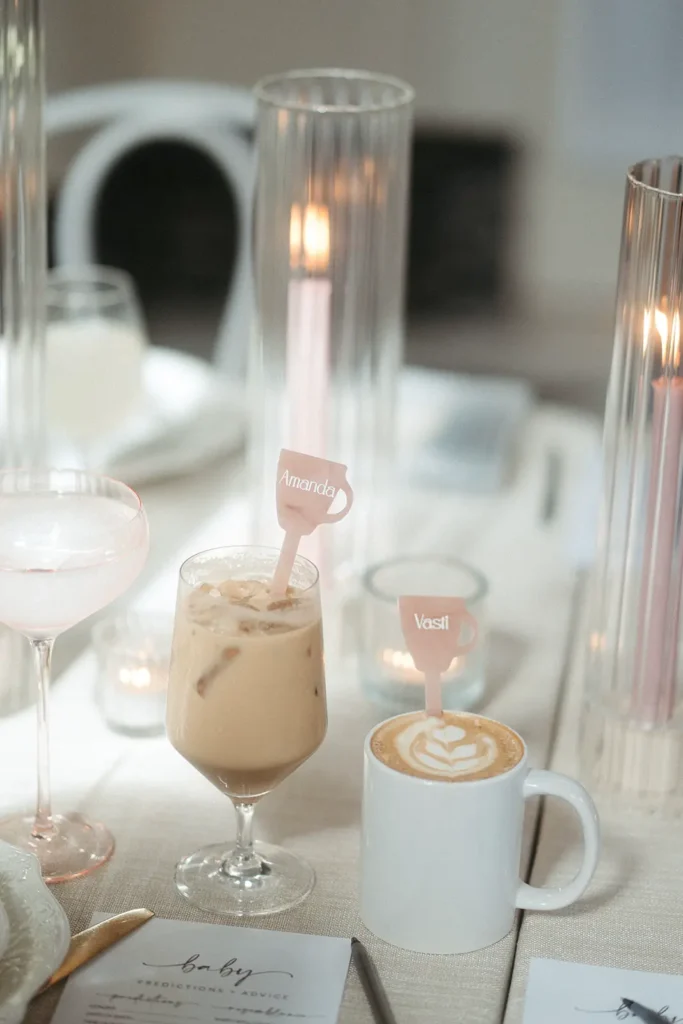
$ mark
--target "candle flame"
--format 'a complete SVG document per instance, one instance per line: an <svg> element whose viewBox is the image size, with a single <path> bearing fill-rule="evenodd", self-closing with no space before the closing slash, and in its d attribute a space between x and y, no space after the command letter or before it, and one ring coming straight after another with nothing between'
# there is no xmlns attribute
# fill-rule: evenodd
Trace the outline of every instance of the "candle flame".
<svg viewBox="0 0 683 1024"><path fill-rule="evenodd" d="M680 316L678 312L673 313L670 320L666 313L659 308L655 308L653 316L650 310L645 310L643 328L643 350L646 351L652 339L651 327L654 319L654 329L659 336L661 351L662 366L678 367L680 363Z"/></svg>
<svg viewBox="0 0 683 1024"><path fill-rule="evenodd" d="M371 178L375 177L376 166L374 158L370 155L366 155L363 161L363 169L366 177Z"/></svg>
<svg viewBox="0 0 683 1024"><path fill-rule="evenodd" d="M134 689L140 690L149 689L152 677L149 669L143 666L136 668L121 668L119 675L120 681L125 686L129 686Z"/></svg>
<svg viewBox="0 0 683 1024"><path fill-rule="evenodd" d="M300 267L311 273L327 271L329 265L330 245L329 211L326 206L317 204L307 204L303 209L297 203L291 208L290 225L290 248L291 266Z"/></svg>
<svg viewBox="0 0 683 1024"><path fill-rule="evenodd" d="M412 655L406 651L391 649L386 649L382 651L381 659L384 665L389 668L397 670L401 673L405 674L406 679L417 682L423 682L423 675L416 667ZM458 669L461 660L457 655L453 659L447 671L452 672Z"/></svg>
<svg viewBox="0 0 683 1024"><path fill-rule="evenodd" d="M671 343L672 363L677 368L680 363L680 317L678 312L675 312L672 317L671 336Z"/></svg>
<svg viewBox="0 0 683 1024"><path fill-rule="evenodd" d="M391 667L409 670L415 670L415 666L413 658L408 652L398 651L389 649L383 652L383 661Z"/></svg>
<svg viewBox="0 0 683 1024"><path fill-rule="evenodd" d="M662 363L668 362L669 325L668 319L665 313L659 309L655 309L654 314L654 325L660 339L662 356Z"/></svg>

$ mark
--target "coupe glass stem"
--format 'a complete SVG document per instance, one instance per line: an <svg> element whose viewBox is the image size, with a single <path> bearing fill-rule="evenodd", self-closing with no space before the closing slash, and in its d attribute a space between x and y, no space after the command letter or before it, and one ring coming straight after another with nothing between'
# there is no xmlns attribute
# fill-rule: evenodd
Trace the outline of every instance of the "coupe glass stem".
<svg viewBox="0 0 683 1024"><path fill-rule="evenodd" d="M253 839L253 819L256 806L252 803L241 803L234 803L237 820L237 832L235 845L223 866L223 870L233 879L249 879L262 874L263 868L261 861L254 852Z"/></svg>
<svg viewBox="0 0 683 1024"><path fill-rule="evenodd" d="M47 837L54 833L51 802L48 712L48 697L51 674L51 664L54 639L30 640L33 652L37 677L37 797L36 812L33 835L37 837Z"/></svg>

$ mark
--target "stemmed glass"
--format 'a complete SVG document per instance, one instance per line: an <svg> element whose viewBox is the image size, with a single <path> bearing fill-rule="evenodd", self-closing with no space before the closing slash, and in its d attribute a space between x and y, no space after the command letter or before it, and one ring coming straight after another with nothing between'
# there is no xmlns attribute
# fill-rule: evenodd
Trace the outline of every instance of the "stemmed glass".
<svg viewBox="0 0 683 1024"><path fill-rule="evenodd" d="M143 363L147 337L133 281L126 272L113 268L96 266L68 267L53 269L48 278L46 300L47 402L48 420L53 429L62 433L77 446L86 468L91 469L98 462L98 449L111 433L121 426L139 405L143 386Z"/></svg>
<svg viewBox="0 0 683 1024"><path fill-rule="evenodd" d="M89 822L77 814L52 814L49 769L48 697L53 645L58 635L115 600L134 582L146 560L149 545L146 515L136 493L119 481L79 471L46 469L41 471L15 470L0 472L0 621L29 638L36 667L38 728L38 770L36 814L10 817L0 822L0 838L37 855L46 882L66 881L90 872L110 858L115 841L104 825Z"/></svg>
<svg viewBox="0 0 683 1024"><path fill-rule="evenodd" d="M296 557L285 598L270 596L270 585L279 555L278 549L255 547L230 547L206 551L189 558L181 568L172 652L167 711L167 733L174 748L234 803L237 816L236 842L207 846L181 860L176 869L176 887L190 902L204 910L225 915L251 916L277 912L296 905L310 893L316 879L312 867L285 849L253 840L252 831L255 804L314 753L325 737L327 719L318 569L303 557Z"/></svg>

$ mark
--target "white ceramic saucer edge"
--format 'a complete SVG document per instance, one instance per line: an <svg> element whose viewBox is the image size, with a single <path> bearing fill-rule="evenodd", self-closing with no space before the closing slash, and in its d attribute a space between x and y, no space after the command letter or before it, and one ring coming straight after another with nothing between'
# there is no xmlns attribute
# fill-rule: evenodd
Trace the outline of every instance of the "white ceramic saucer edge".
<svg viewBox="0 0 683 1024"><path fill-rule="evenodd" d="M143 369L146 410L134 421L111 442L103 464L109 473L134 485L151 482L195 470L222 455L238 451L244 443L247 412L243 385L219 372L213 365L188 352L151 346L146 355Z"/></svg>
<svg viewBox="0 0 683 1024"><path fill-rule="evenodd" d="M0 963L0 1024L21 1024L30 1000L65 958L71 939L69 922L63 909L42 879L39 863L34 856L0 841L0 899L8 916L10 933L9 943Z"/></svg>

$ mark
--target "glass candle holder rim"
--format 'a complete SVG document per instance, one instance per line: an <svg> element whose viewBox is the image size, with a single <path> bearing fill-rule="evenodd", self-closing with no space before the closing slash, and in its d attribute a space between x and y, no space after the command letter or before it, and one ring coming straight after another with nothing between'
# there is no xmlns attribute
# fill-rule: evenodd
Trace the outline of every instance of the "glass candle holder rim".
<svg viewBox="0 0 683 1024"><path fill-rule="evenodd" d="M475 591L464 598L466 605L475 604L485 599L490 591L489 583L484 574L467 562L454 556L441 556L437 554L399 556L383 560L368 567L362 577L362 585L367 592L377 599L387 603L395 603L401 595L397 593L389 594L378 587L376 583L376 576L384 569L397 566L431 562L437 567L446 567L463 571L475 580Z"/></svg>
<svg viewBox="0 0 683 1024"><path fill-rule="evenodd" d="M188 586L194 586L188 575L187 570L190 564L202 559L209 561L213 558L217 560L221 557L225 558L238 552L250 553L256 557L260 555L269 557L276 566L279 558L281 549L273 546L263 545L238 544L205 549L195 553L184 560L180 567L179 574L182 581ZM304 594L315 588L319 583L319 571L316 565L304 556L297 554L294 561L294 566L298 565L312 570L311 579L301 590Z"/></svg>
<svg viewBox="0 0 683 1024"><path fill-rule="evenodd" d="M360 114L384 112L411 106L415 97L415 91L409 84L394 76L359 69L337 68L311 68L309 69L294 69L286 72L273 74L261 78L254 87L254 95L258 102L268 106L312 114ZM378 102L334 104L303 102L305 101L270 94L268 90L283 83L314 78L347 81L366 81L370 84L384 85L395 90L394 100Z"/></svg>
<svg viewBox="0 0 683 1024"><path fill-rule="evenodd" d="M141 497L131 486L107 474L95 473L76 468L52 467L47 466L34 469L23 467L6 467L0 470L0 495L29 493L29 491L20 489L6 493L3 487L3 482L13 476L18 478L22 476L30 480L44 478L48 484L43 490L48 493L65 494L78 493L78 491L49 486L49 481L52 475L62 476L72 474L74 478L86 477L113 485L113 489L123 495L132 496L133 500L130 507L135 509L134 515L119 526L107 528L107 536L129 530L140 518L146 515Z"/></svg>
<svg viewBox="0 0 683 1024"><path fill-rule="evenodd" d="M673 191L669 189L664 189L646 182L642 180L645 170L649 168L662 167L669 161L675 161L679 162L683 173L683 156L672 154L664 157L647 158L639 161L629 167L627 173L627 180L632 187L651 193L663 199L679 202L683 201L683 174L682 174L680 191Z"/></svg>
<svg viewBox="0 0 683 1024"><path fill-rule="evenodd" d="M102 619L93 626L91 633L93 645L96 649L108 648L112 650L127 650L131 645L121 642L121 635L126 629L133 633L132 626L134 622L141 626L141 636L144 629L162 639L168 638L169 655L173 629L173 616L159 611L131 610L122 613L108 616ZM132 638L131 644L135 646L136 638Z"/></svg>
<svg viewBox="0 0 683 1024"><path fill-rule="evenodd" d="M126 271L119 268L96 264L76 264L56 267L49 271L46 288L46 307L62 305L61 297L65 287L89 288L100 286L96 296L100 305L118 305L121 301L121 292L137 301L133 279Z"/></svg>

